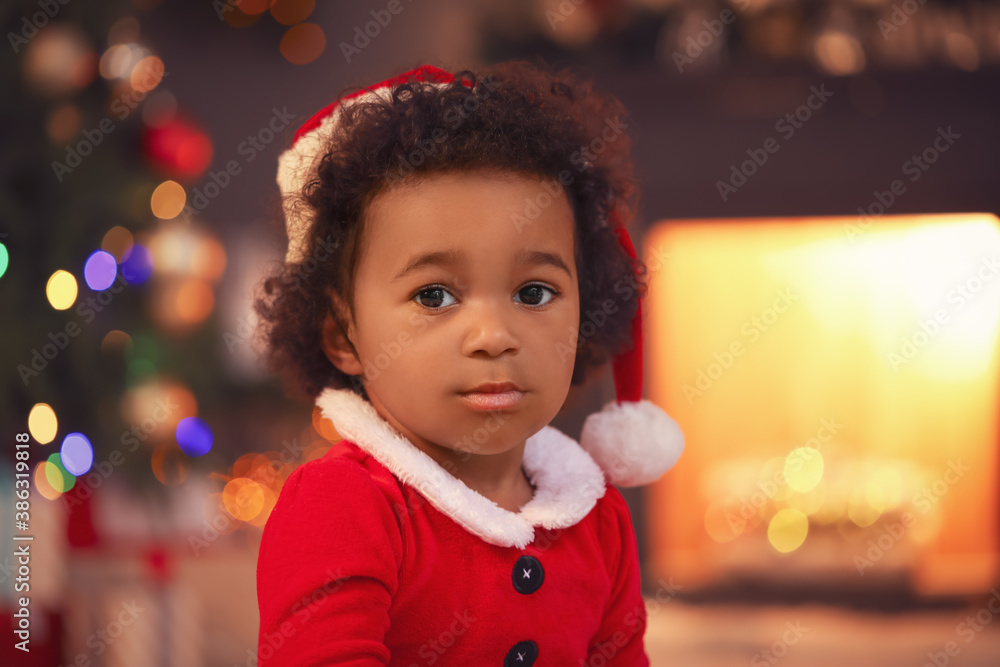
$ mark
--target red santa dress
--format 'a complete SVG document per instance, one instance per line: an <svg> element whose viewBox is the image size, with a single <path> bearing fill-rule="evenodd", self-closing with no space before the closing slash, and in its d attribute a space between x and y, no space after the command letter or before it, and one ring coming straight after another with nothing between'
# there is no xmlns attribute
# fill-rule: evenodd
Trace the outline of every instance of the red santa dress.
<svg viewBox="0 0 1000 667"><path fill-rule="evenodd" d="M522 466L536 493L516 514L504 509L455 478L385 421L366 400L349 390L327 388L316 402L344 438L323 457L299 466L287 480L262 534L257 573L260 620L258 663L261 667L396 666L642 666L650 664L642 643L646 622L635 536L628 508L619 490L606 483L603 470L577 442L549 425L526 440Z"/></svg>

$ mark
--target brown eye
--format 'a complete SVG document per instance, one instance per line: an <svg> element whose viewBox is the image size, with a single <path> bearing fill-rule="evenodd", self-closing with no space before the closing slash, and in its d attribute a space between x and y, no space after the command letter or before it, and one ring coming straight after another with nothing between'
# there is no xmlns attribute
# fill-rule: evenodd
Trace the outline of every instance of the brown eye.
<svg viewBox="0 0 1000 667"><path fill-rule="evenodd" d="M524 287L517 294L525 295L526 305L534 305L532 306L544 305L551 301L557 293L552 289L540 284L535 284ZM552 295L550 298L546 299L546 291Z"/></svg>
<svg viewBox="0 0 1000 667"><path fill-rule="evenodd" d="M441 287L431 287L433 288L424 289L415 294L413 298L419 303L427 308L438 309L451 304L452 303L442 303L445 299L445 295L454 298L447 290Z"/></svg>

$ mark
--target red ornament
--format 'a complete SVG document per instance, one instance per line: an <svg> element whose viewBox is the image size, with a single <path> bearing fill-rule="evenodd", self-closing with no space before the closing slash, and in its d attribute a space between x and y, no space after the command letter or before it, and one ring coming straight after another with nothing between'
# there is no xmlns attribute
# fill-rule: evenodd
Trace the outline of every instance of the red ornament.
<svg viewBox="0 0 1000 667"><path fill-rule="evenodd" d="M203 175L211 163L213 155L213 146L211 140L205 132L193 122L178 116L160 127L148 128L143 133L143 152L152 166L169 177L180 180L195 181Z"/></svg>

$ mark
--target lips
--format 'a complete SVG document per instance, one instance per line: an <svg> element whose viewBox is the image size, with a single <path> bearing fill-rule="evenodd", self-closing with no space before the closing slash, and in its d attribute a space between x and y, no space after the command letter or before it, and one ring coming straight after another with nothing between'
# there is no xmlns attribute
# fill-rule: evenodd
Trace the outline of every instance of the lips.
<svg viewBox="0 0 1000 667"><path fill-rule="evenodd" d="M483 383L471 389L460 393L466 394L473 393L497 393L513 391L520 392L524 392L519 386L512 382L507 381L505 382L491 382Z"/></svg>
<svg viewBox="0 0 1000 667"><path fill-rule="evenodd" d="M493 382L483 383L472 389L464 392L459 392L466 405L473 409L483 411L508 410L515 408L522 402L525 393L516 383L509 382Z"/></svg>

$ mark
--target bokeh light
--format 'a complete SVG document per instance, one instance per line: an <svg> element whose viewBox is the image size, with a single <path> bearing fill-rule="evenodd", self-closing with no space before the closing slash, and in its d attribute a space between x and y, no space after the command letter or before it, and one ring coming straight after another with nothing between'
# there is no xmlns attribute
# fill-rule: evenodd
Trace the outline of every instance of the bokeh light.
<svg viewBox="0 0 1000 667"><path fill-rule="evenodd" d="M902 475L891 463L873 466L868 480L865 485L865 498L870 506L881 513L887 512L897 507L902 503L904 487Z"/></svg>
<svg viewBox="0 0 1000 667"><path fill-rule="evenodd" d="M866 490L864 487L852 489L847 501L847 517L859 527L866 527L872 525L881 515L881 511L871 505L867 497Z"/></svg>
<svg viewBox="0 0 1000 667"><path fill-rule="evenodd" d="M271 489L279 492L284 481L292 471L291 466L280 461L278 452L270 451L256 457L248 473L243 475L259 483L262 487Z"/></svg>
<svg viewBox="0 0 1000 667"><path fill-rule="evenodd" d="M249 14L242 10L241 6L237 5L232 7L232 11L226 11L223 17L224 21L231 27L236 28L245 28L257 22L263 15L263 13Z"/></svg>
<svg viewBox="0 0 1000 667"><path fill-rule="evenodd" d="M176 435L176 427L182 419L197 414L198 408L196 399L187 387L173 380L159 377L131 387L122 395L119 406L121 418L133 426L129 430L142 441L173 441ZM136 359L146 362L155 372L159 352L154 341L139 334L133 337L133 353Z"/></svg>
<svg viewBox="0 0 1000 667"><path fill-rule="evenodd" d="M174 294L174 312L179 323L186 324L195 324L204 320L211 312L214 306L214 295L210 286L202 280L194 279L181 281Z"/></svg>
<svg viewBox="0 0 1000 667"><path fill-rule="evenodd" d="M223 490L223 501L227 511L235 518L242 521L248 521L256 517L263 508L265 499L263 490L258 483L250 479L241 477L228 481Z"/></svg>
<svg viewBox="0 0 1000 667"><path fill-rule="evenodd" d="M163 219L173 219L181 213L186 203L186 192L180 184L172 180L167 180L160 184L154 191L150 201L150 207L153 214L157 217Z"/></svg>
<svg viewBox="0 0 1000 667"><path fill-rule="evenodd" d="M289 62L299 65L307 64L318 58L324 52L326 44L324 31L319 25L312 23L300 23L288 29L280 43L280 50L282 54Z"/></svg>
<svg viewBox="0 0 1000 667"><path fill-rule="evenodd" d="M220 278L225 269L226 263L226 253L221 243L214 238L203 237L195 248L190 259L190 272L194 277L213 282Z"/></svg>
<svg viewBox="0 0 1000 667"><path fill-rule="evenodd" d="M102 353L107 355L120 354L128 354L133 350L134 346L131 336L125 332L118 330L112 330L107 333L102 340L101 345Z"/></svg>
<svg viewBox="0 0 1000 667"><path fill-rule="evenodd" d="M303 463L321 458L333 447L332 443L324 439L318 439L320 440L315 440L309 444L303 454Z"/></svg>
<svg viewBox="0 0 1000 667"><path fill-rule="evenodd" d="M808 532L808 517L798 509L786 508L777 512L769 523L767 533L770 544L780 553L788 553L798 548L806 539Z"/></svg>
<svg viewBox="0 0 1000 667"><path fill-rule="evenodd" d="M266 11L274 5L277 0L241 0L238 4L241 10L250 15L260 14Z"/></svg>
<svg viewBox="0 0 1000 667"><path fill-rule="evenodd" d="M197 179L209 168L214 151L213 142L197 123L184 118L181 114L177 116L160 126L147 127L143 133L143 151L148 160L159 170L173 177L185 179Z"/></svg>
<svg viewBox="0 0 1000 667"><path fill-rule="evenodd" d="M773 456L766 461L759 475L756 490L762 492L773 501L778 502L785 500L794 492L783 478L785 462L785 458L780 456Z"/></svg>
<svg viewBox="0 0 1000 667"><path fill-rule="evenodd" d="M278 22L285 25L293 25L305 20L311 14L315 7L315 0L278 0L270 8L271 15Z"/></svg>
<svg viewBox="0 0 1000 667"><path fill-rule="evenodd" d="M202 456L210 451L213 443L213 433L208 423L197 417L187 417L179 421L176 430L176 440L182 451L193 458Z"/></svg>
<svg viewBox="0 0 1000 667"><path fill-rule="evenodd" d="M50 277L46 285L46 294L49 301L53 308L57 310L65 310L72 306L76 299L78 294L78 287L76 279L71 273L61 269L54 272Z"/></svg>
<svg viewBox="0 0 1000 667"><path fill-rule="evenodd" d="M99 291L105 290L114 284L117 274L117 261L113 255L103 250L95 250L86 260L84 268L84 279L86 283L92 290Z"/></svg>
<svg viewBox="0 0 1000 667"><path fill-rule="evenodd" d="M2 243L0 243L0 278L4 275L7 269L9 260L8 253L6 246Z"/></svg>
<svg viewBox="0 0 1000 667"><path fill-rule="evenodd" d="M822 478L824 470L824 462L821 453L814 448L806 446L797 448L790 452L784 462L784 474L788 487L795 491L802 493L808 492L817 486Z"/></svg>
<svg viewBox="0 0 1000 667"><path fill-rule="evenodd" d="M827 487L821 482L811 490L805 493L796 493L791 495L787 502L789 506L799 510L811 517L821 511L826 503L827 493Z"/></svg>
<svg viewBox="0 0 1000 667"><path fill-rule="evenodd" d="M104 52L100 59L99 66L99 71L102 77L109 80L124 77L129 72L133 62L132 50L128 44L116 44Z"/></svg>
<svg viewBox="0 0 1000 667"><path fill-rule="evenodd" d="M89 84L96 76L98 60L82 30L70 23L56 23L44 27L27 45L23 60L26 81L42 93L53 96L59 96L73 93Z"/></svg>
<svg viewBox="0 0 1000 667"><path fill-rule="evenodd" d="M263 528L268 518L276 503L278 497L276 493L266 486L261 485L260 488L262 495L262 501L261 508L255 516L249 519L245 519L249 524L259 528Z"/></svg>
<svg viewBox="0 0 1000 667"><path fill-rule="evenodd" d="M123 278L130 284L134 285L141 284L147 281L152 273L153 267L153 259L149 249L135 242L127 252L121 264L121 273Z"/></svg>
<svg viewBox="0 0 1000 667"><path fill-rule="evenodd" d="M141 358L148 359L151 363L158 364L162 351L162 346L156 337L148 335L137 334L133 336L134 344L134 358ZM136 391L142 391L148 394L145 409L141 414L134 415L134 419L130 418L130 422L146 417L155 405L154 401L159 401L174 383L165 380L147 384L141 387L136 387ZM173 422L174 426L179 419L179 417Z"/></svg>
<svg viewBox="0 0 1000 667"><path fill-rule="evenodd" d="M179 221L160 225L160 230L149 241L148 245L159 275L174 274L180 277L195 277L214 282L220 277L225 268L226 258L225 250L217 240L201 230Z"/></svg>
<svg viewBox="0 0 1000 667"><path fill-rule="evenodd" d="M323 416L322 412L318 406L313 408L312 417L312 425L315 431L323 438L332 443L338 442L341 438L331 421L327 418Z"/></svg>
<svg viewBox="0 0 1000 667"><path fill-rule="evenodd" d="M163 61L158 56L148 56L138 61L131 71L130 78L130 84L135 91L141 93L146 93L150 92L157 87L162 80L164 74L165 68Z"/></svg>
<svg viewBox="0 0 1000 667"><path fill-rule="evenodd" d="M66 493L74 487L76 479L72 474L67 471L62 461L59 453L52 453L47 460L49 464L45 469L46 479L53 488L61 493Z"/></svg>
<svg viewBox="0 0 1000 667"><path fill-rule="evenodd" d="M156 446L151 457L151 467L158 481L167 486L179 485L186 479L189 469L188 461L175 443L165 442Z"/></svg>
<svg viewBox="0 0 1000 667"><path fill-rule="evenodd" d="M132 16L126 16L116 21L108 30L108 43L112 45L134 42L138 40L140 33L140 25L138 19Z"/></svg>
<svg viewBox="0 0 1000 667"><path fill-rule="evenodd" d="M132 233L124 227L120 226L114 226L105 233L101 243L101 249L109 253L115 257L116 261L121 262L134 242Z"/></svg>
<svg viewBox="0 0 1000 667"><path fill-rule="evenodd" d="M53 408L49 404L43 403L37 403L32 407L28 417L28 428L32 438L40 444L47 444L53 441L58 431L58 420Z"/></svg>
<svg viewBox="0 0 1000 667"><path fill-rule="evenodd" d="M78 135L82 124L81 114L77 106L71 103L66 103L53 110L49 115L46 127L49 138L54 144L65 144Z"/></svg>
<svg viewBox="0 0 1000 667"><path fill-rule="evenodd" d="M972 40L969 36L960 32L950 31L945 38L945 51L953 64L962 69L970 72L974 71L978 68L980 59L979 52L976 42Z"/></svg>
<svg viewBox="0 0 1000 667"><path fill-rule="evenodd" d="M92 446L88 438L81 433L74 432L68 434L63 440L60 451L61 460L66 470L74 476L81 476L89 471L93 463L94 455Z"/></svg>
<svg viewBox="0 0 1000 667"><path fill-rule="evenodd" d="M231 477L248 477L256 461L260 455L258 452L252 452L239 456L231 468Z"/></svg>
<svg viewBox="0 0 1000 667"><path fill-rule="evenodd" d="M851 35L843 32L831 30L822 34L815 40L814 49L815 56L821 67L831 74L838 76L843 76L860 73L865 67L865 55L857 39Z"/></svg>
<svg viewBox="0 0 1000 667"><path fill-rule="evenodd" d="M56 500L61 496L62 492L50 482L50 475L55 479L59 480L61 489L62 483L62 478L61 474L55 466L48 461L40 461L35 467L33 477L36 490L45 498L49 500Z"/></svg>
<svg viewBox="0 0 1000 667"><path fill-rule="evenodd" d="M154 378L157 373L157 366L151 359L135 356L128 361L127 370L127 374L130 382L134 382Z"/></svg>

